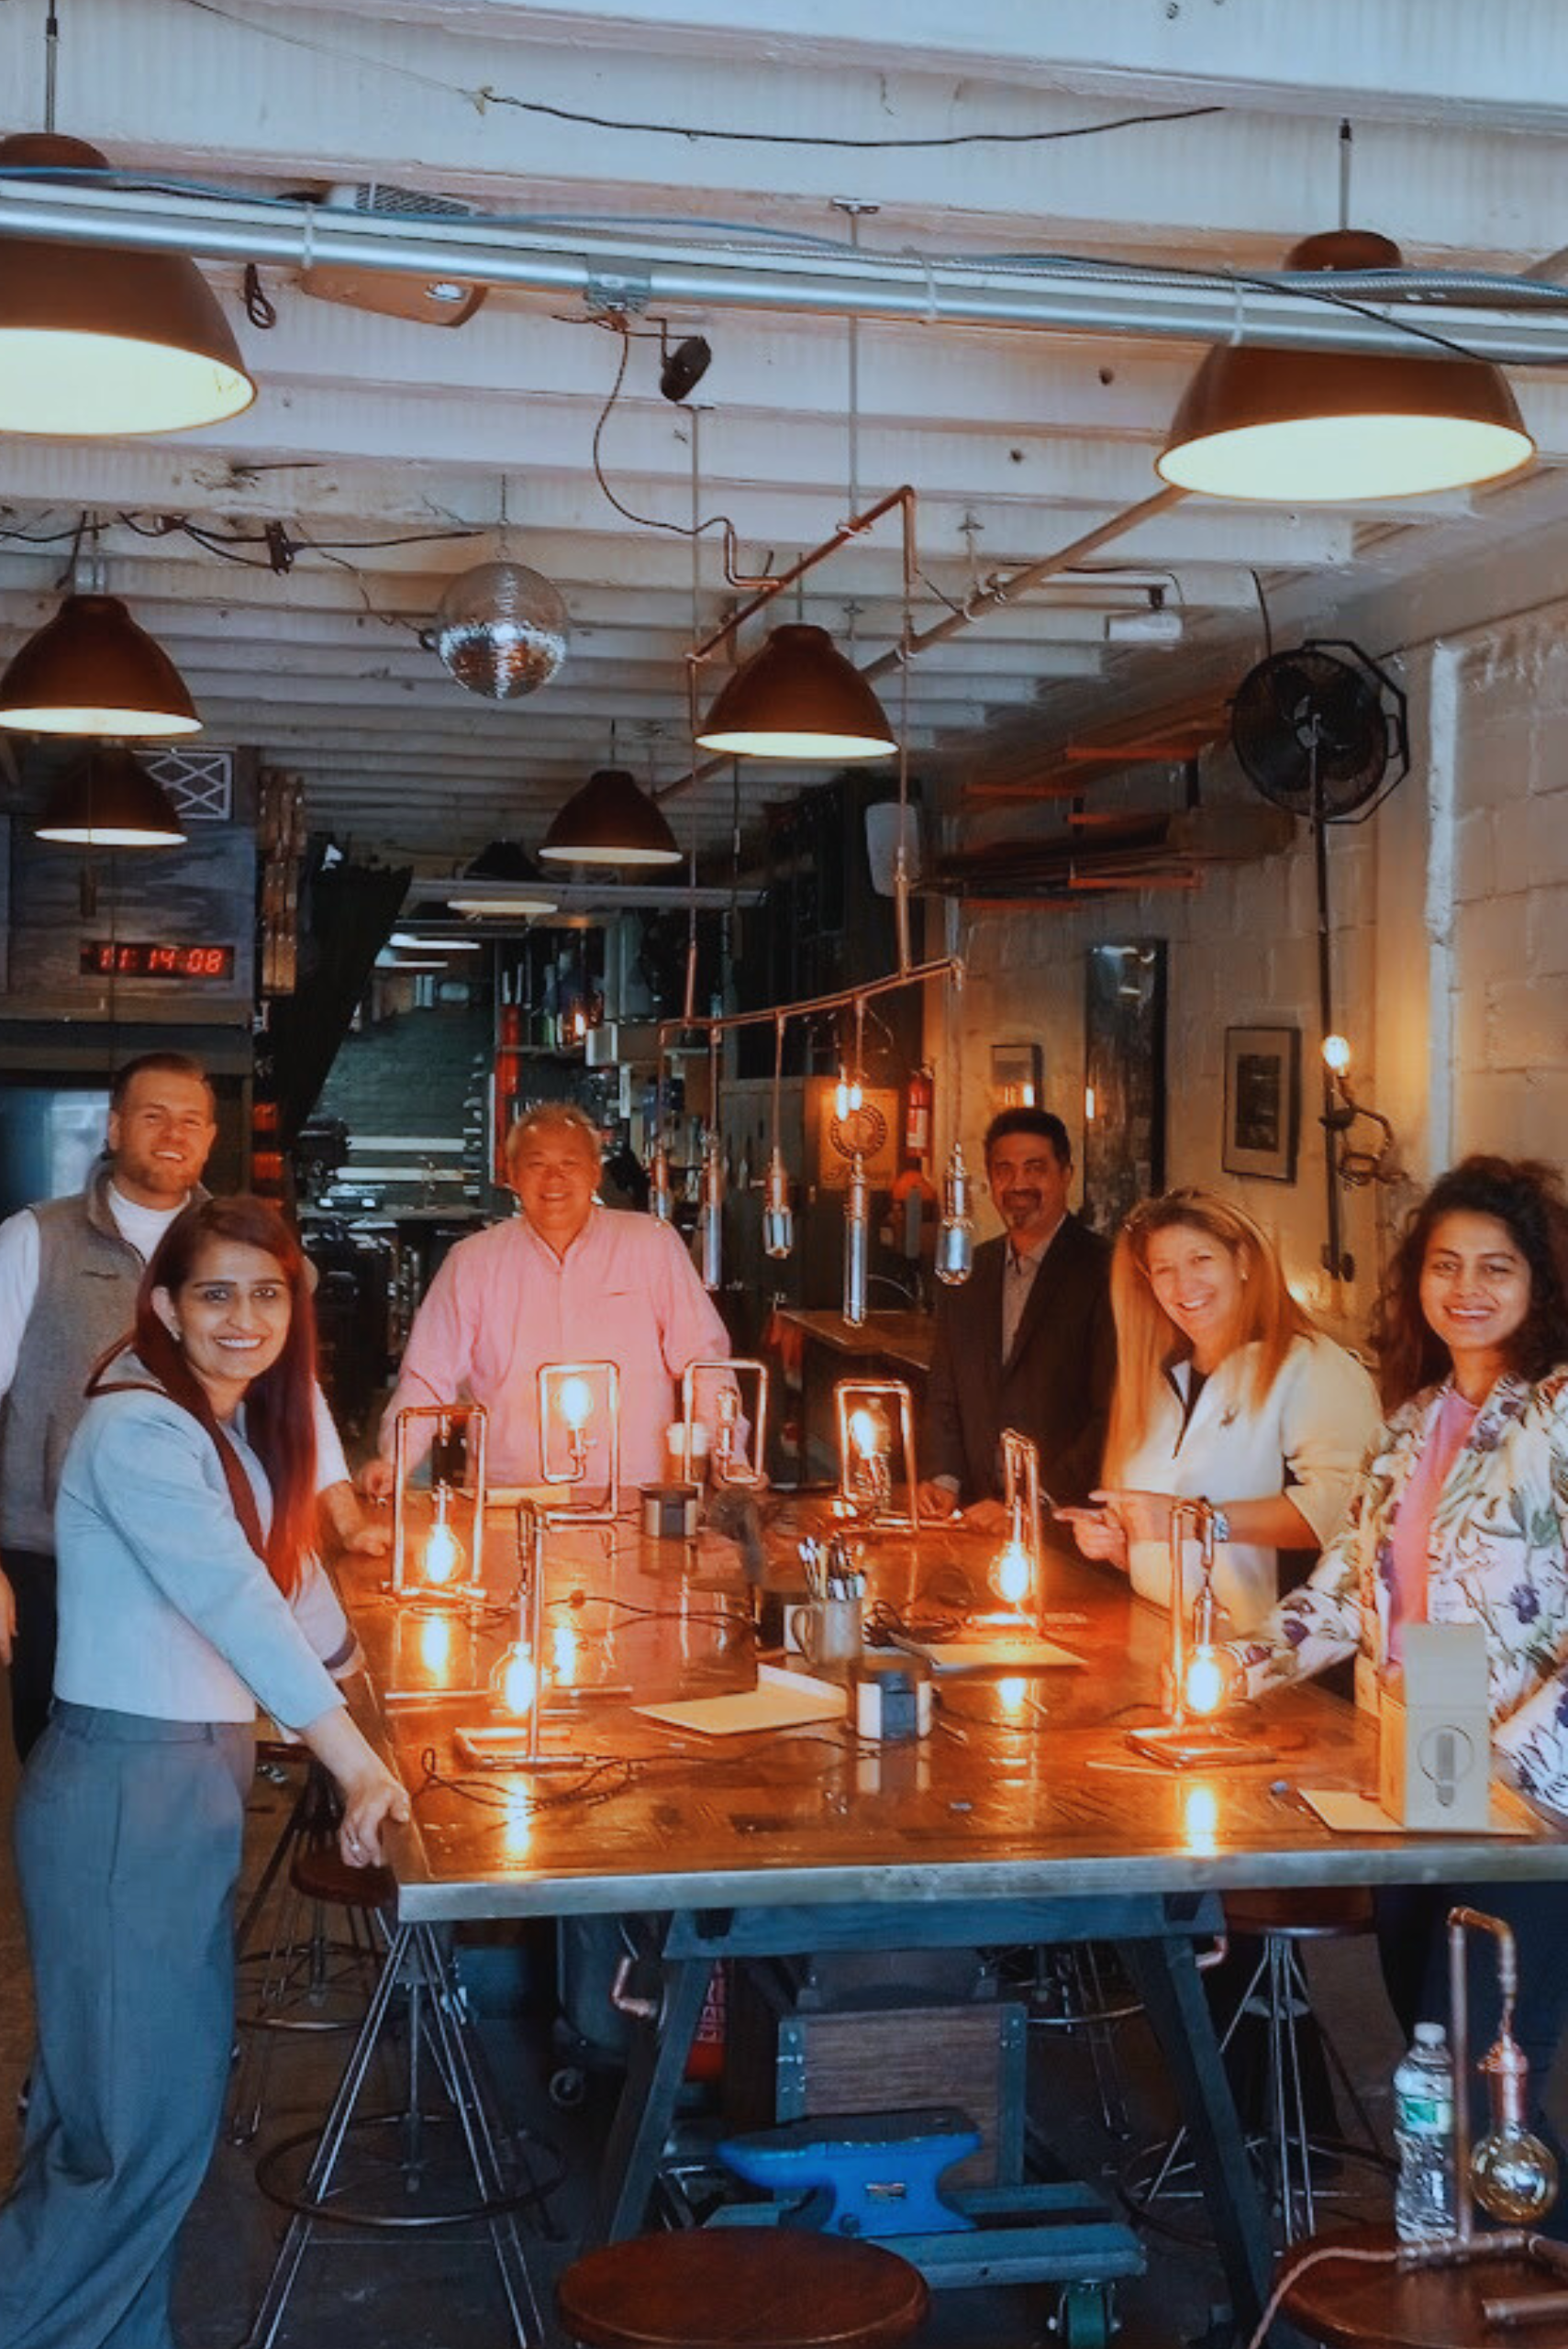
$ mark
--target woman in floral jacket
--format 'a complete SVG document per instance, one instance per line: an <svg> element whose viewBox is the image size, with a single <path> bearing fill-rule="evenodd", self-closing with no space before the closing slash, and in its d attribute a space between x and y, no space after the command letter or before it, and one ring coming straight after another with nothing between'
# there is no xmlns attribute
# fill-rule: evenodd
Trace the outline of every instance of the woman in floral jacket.
<svg viewBox="0 0 1568 2349"><path fill-rule="evenodd" d="M1373 1331L1387 1419L1373 1440L1340 1528L1310 1578L1229 1653L1250 1697L1355 1656L1358 1699L1373 1704L1378 1680L1398 1667L1407 1622L1479 1622L1486 1631L1495 1754L1503 1772L1548 1810L1568 1813L1568 1209L1556 1172L1538 1163L1474 1156L1442 1176L1412 1217L1380 1299ZM1454 1901L1467 1901L1510 1920L1518 1937L1523 1991L1518 2023L1538 2090L1543 2089L1568 2007L1568 1883L1393 1887L1377 1895L1383 1972L1402 2028L1447 2013L1444 1917ZM1479 2044L1492 2020L1476 2016Z"/></svg>

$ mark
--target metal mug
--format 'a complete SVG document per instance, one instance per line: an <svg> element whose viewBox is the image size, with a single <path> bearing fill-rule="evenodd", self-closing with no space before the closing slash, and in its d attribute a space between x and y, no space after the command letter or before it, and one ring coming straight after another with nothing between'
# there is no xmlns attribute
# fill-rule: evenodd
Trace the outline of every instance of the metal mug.
<svg viewBox="0 0 1568 2349"><path fill-rule="evenodd" d="M785 1618L785 1643L814 1664L853 1662L861 1656L862 1646L862 1609L860 1598L813 1599L789 1609Z"/></svg>

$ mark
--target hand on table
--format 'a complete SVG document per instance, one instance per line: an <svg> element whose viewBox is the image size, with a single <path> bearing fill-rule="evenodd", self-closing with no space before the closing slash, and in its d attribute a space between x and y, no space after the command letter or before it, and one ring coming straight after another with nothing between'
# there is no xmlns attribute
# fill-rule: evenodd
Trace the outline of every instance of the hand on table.
<svg viewBox="0 0 1568 2349"><path fill-rule="evenodd" d="M1000 1500L989 1498L975 1502L962 1511L962 1521L965 1528L986 1535L1006 1535L1009 1529L1010 1520L1006 1506Z"/></svg>
<svg viewBox="0 0 1568 2349"><path fill-rule="evenodd" d="M387 1524L366 1520L346 1535L341 1543L343 1551L350 1553L375 1556L385 1556L392 1547L392 1530Z"/></svg>
<svg viewBox="0 0 1568 2349"><path fill-rule="evenodd" d="M339 1830L339 1849L346 1863L355 1867L380 1865L384 1859L381 1828L389 1820L406 1824L411 1815L410 1797L399 1781L377 1762L367 1772L343 1787L344 1815Z"/></svg>
<svg viewBox="0 0 1568 2349"><path fill-rule="evenodd" d="M960 1516L956 1494L949 1486L935 1480L926 1479L917 1484L916 1497L917 1516L922 1520L939 1522L950 1522Z"/></svg>
<svg viewBox="0 0 1568 2349"><path fill-rule="evenodd" d="M1176 1498L1174 1495L1134 1489L1106 1488L1093 1492L1090 1497L1116 1520L1128 1542L1169 1542L1172 1513Z"/></svg>
<svg viewBox="0 0 1568 2349"><path fill-rule="evenodd" d="M391 1499L395 1492L395 1477L393 1464L377 1456L368 1462L361 1471L358 1479L359 1491L366 1498L379 1503Z"/></svg>

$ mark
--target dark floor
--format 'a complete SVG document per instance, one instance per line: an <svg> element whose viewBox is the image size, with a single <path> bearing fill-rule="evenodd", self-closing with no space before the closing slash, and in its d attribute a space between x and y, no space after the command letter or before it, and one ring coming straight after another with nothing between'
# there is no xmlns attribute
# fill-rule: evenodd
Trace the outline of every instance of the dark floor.
<svg viewBox="0 0 1568 2349"><path fill-rule="evenodd" d="M340 2349L362 2342L391 2349L503 2349L511 2337L483 2239L330 2239L306 2260L279 2349ZM177 2304L183 2349L238 2349L264 2284L281 2222L254 2186L253 2154L223 2143L187 2231ZM548 2309L550 2279L572 2252L602 2145L606 2101L595 2096L575 2110L559 2110L544 2091L555 2058L544 2023L492 2018L483 2031L515 2118L538 2133L539 2168L553 2175L558 2154L568 2176L550 2205L560 2240L527 2235L536 2289ZM1317 2003L1381 2128L1386 2125L1389 2076L1398 2049L1367 1942L1317 1949L1309 1961ZM1031 2033L1030 2121L1085 2174L1111 2179L1128 2151L1104 2127L1086 2051L1076 2038L1042 2028ZM1225 2292L1210 2255L1150 2233L1146 2276L1118 2288L1116 2307L1127 2349L1150 2349L1202 2335ZM28 2065L31 2009L7 1832L0 1856L0 2176L7 2175L17 2147L14 2099ZM972 2342L1000 2349L1040 2340L1056 2306L1054 2289L1042 2286L941 2295L927 2337L940 2349ZM317 2121L335 2084L346 2042L324 2038L280 2049L262 2142ZM1136 2018L1116 2032L1135 2143L1155 2135L1167 2118L1162 2081L1147 2031ZM269 1850L284 1813L286 1792L258 1779L251 1826L252 1865ZM1385 2195L1377 2176L1347 2167L1340 2210L1350 2213ZM0 1814L8 1821L14 1780L8 1737L0 1737ZM473 1974L481 1998L493 1976L480 1961Z"/></svg>

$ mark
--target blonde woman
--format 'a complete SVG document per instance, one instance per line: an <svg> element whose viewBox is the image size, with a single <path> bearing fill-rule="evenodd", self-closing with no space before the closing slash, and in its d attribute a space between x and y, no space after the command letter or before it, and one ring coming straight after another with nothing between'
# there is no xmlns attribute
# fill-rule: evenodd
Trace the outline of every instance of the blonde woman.
<svg viewBox="0 0 1568 2349"><path fill-rule="evenodd" d="M1340 1523L1357 1469L1380 1417L1373 1382L1353 1357L1321 1333L1292 1296L1271 1241L1242 1209L1218 1194L1193 1188L1173 1191L1134 1210L1118 1239L1110 1275L1118 1356L1102 1487L1094 1509L1063 1511L1084 1554L1123 1567L1140 1596L1168 1605L1170 1515L1175 1499L1207 1497L1216 1509L1216 1589L1236 1632L1261 1622L1279 1596L1282 1553L1316 1555Z"/></svg>

